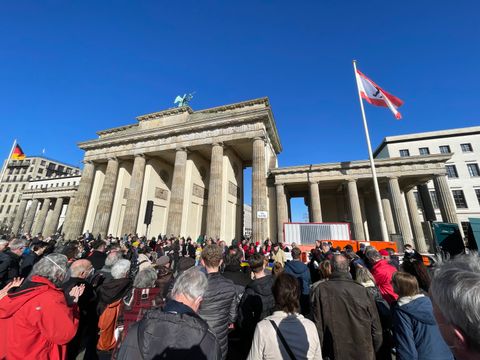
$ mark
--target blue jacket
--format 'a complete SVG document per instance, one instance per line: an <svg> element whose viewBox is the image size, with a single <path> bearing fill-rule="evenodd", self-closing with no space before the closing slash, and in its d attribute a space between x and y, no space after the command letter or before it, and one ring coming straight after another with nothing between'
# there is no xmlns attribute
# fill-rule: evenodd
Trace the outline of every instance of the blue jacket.
<svg viewBox="0 0 480 360"><path fill-rule="evenodd" d="M450 350L441 335L433 313L432 303L428 297L419 294L418 296L410 298L405 297L400 299L395 306L393 315L394 335L397 348L396 360L421 360L425 359L434 360L453 360L454 358Z"/></svg>
<svg viewBox="0 0 480 360"><path fill-rule="evenodd" d="M285 272L294 276L299 280L301 287L301 291L303 295L308 295L310 291L311 280L310 271L307 265L306 266L303 262L294 260L295 261L290 261L286 263L285 268Z"/></svg>

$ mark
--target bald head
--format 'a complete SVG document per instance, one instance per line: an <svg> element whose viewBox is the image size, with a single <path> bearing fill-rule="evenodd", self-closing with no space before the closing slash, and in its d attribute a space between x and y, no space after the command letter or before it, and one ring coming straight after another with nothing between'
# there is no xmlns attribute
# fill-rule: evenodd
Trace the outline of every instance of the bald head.
<svg viewBox="0 0 480 360"><path fill-rule="evenodd" d="M71 276L76 278L80 278L84 279L88 277L93 269L92 265L90 261L86 259L81 259L73 262L70 267Z"/></svg>
<svg viewBox="0 0 480 360"><path fill-rule="evenodd" d="M341 272L349 272L349 263L347 258L343 255L334 255L333 259L332 260L332 266L334 271Z"/></svg>

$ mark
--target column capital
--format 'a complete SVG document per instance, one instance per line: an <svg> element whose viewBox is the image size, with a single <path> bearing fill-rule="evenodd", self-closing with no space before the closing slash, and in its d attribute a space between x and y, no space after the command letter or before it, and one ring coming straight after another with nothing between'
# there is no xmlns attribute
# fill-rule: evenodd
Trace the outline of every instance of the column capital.
<svg viewBox="0 0 480 360"><path fill-rule="evenodd" d="M134 153L134 158L141 157L145 158L146 157L145 153L136 153L135 155Z"/></svg>
<svg viewBox="0 0 480 360"><path fill-rule="evenodd" d="M263 136L257 136L253 137L253 141L259 140L263 140L261 141L266 142L266 138L265 135L261 135Z"/></svg>
<svg viewBox="0 0 480 360"><path fill-rule="evenodd" d="M93 160L84 160L81 162L85 165L94 165L94 164Z"/></svg>
<svg viewBox="0 0 480 360"><path fill-rule="evenodd" d="M276 187L280 187L280 186L284 187L285 185L285 183L280 182L276 182L274 183Z"/></svg>
<svg viewBox="0 0 480 360"><path fill-rule="evenodd" d="M116 161L118 162L119 160L117 156L111 156L107 157L107 162L110 161Z"/></svg>
<svg viewBox="0 0 480 360"><path fill-rule="evenodd" d="M348 183L356 183L357 181L357 179L355 178L349 178L345 179L345 182Z"/></svg>
<svg viewBox="0 0 480 360"><path fill-rule="evenodd" d="M188 153L189 151L187 147L185 146L178 146L177 148L176 146L175 152L182 152L180 151L186 152Z"/></svg>
<svg viewBox="0 0 480 360"><path fill-rule="evenodd" d="M398 180L399 177L397 176L388 176L387 179L390 180Z"/></svg>
<svg viewBox="0 0 480 360"><path fill-rule="evenodd" d="M319 183L319 181L308 181L308 184L311 185L318 185Z"/></svg>
<svg viewBox="0 0 480 360"><path fill-rule="evenodd" d="M212 147L217 146L225 147L225 146L224 142L220 141L215 141L217 142L213 142L212 145L211 143Z"/></svg>

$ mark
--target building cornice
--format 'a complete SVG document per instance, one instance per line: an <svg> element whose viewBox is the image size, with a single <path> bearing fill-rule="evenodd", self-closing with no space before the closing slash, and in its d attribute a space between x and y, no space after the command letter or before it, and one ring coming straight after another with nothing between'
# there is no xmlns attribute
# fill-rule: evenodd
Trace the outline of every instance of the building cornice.
<svg viewBox="0 0 480 360"><path fill-rule="evenodd" d="M334 170L346 170L364 168L370 168L370 162L367 160L357 160L355 161L351 161L308 165L285 167L271 169L270 173L274 175L312 172L318 172ZM378 168L393 166L410 165L430 163L444 163L451 158L451 154L436 154L432 155L404 157L379 159L375 159L375 166Z"/></svg>
<svg viewBox="0 0 480 360"><path fill-rule="evenodd" d="M109 136L78 143L79 147L84 150L89 150L128 143L147 140L176 136L196 131L228 126L235 125L240 125L253 122L263 122L266 128L273 146L277 153L281 152L282 148L271 109L269 106L267 98L258 99L195 112L195 114L204 113L208 113L213 115L204 118L179 124L175 124L154 128L124 132L124 130L128 130L138 126L138 124L130 125L98 132L97 134L102 135L109 134ZM171 109L162 112L144 115L140 117L142 121L162 116L169 111L181 113L192 109L186 107ZM248 109L233 113L227 111L233 108L242 108L259 104L265 104L266 108L252 109Z"/></svg>

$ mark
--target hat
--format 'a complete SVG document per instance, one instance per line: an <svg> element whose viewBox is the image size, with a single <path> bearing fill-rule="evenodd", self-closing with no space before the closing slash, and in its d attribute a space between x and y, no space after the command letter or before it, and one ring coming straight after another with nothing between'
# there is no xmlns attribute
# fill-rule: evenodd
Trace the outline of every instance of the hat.
<svg viewBox="0 0 480 360"><path fill-rule="evenodd" d="M156 260L156 264L159 266L163 266L167 265L170 261L170 258L167 256L165 255L160 257Z"/></svg>
<svg viewBox="0 0 480 360"><path fill-rule="evenodd" d="M383 249L379 251L379 254L383 256L388 256L390 255L388 251L384 249Z"/></svg>

